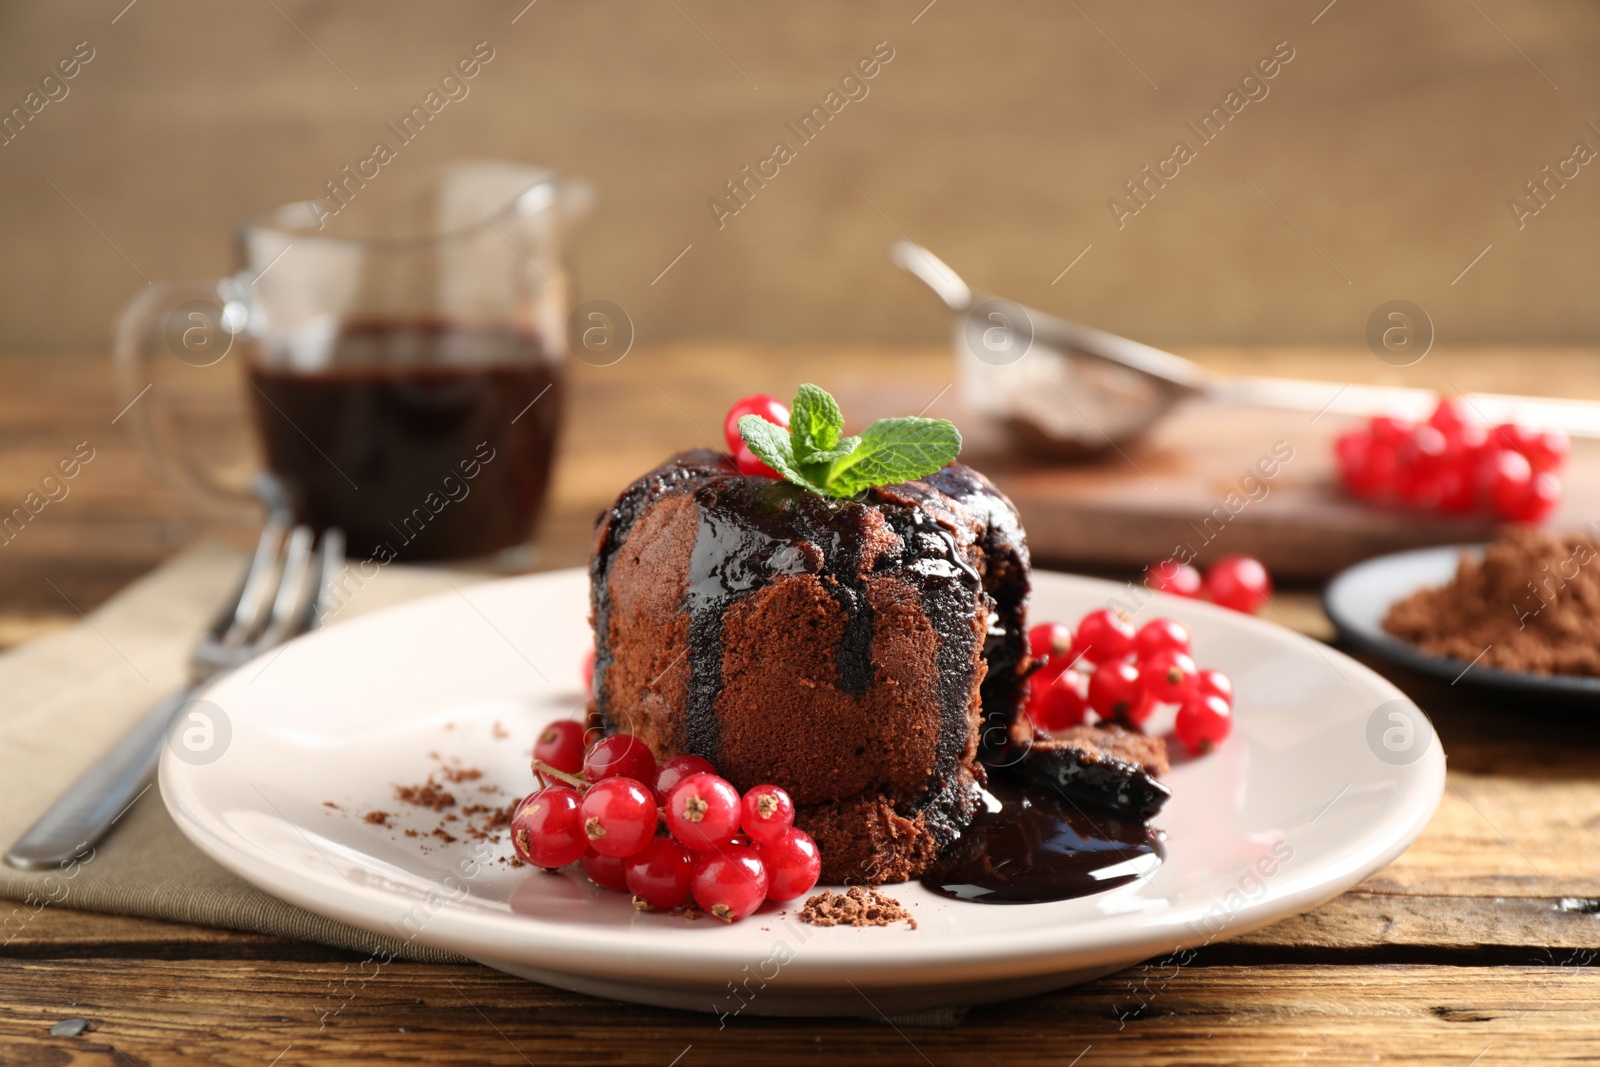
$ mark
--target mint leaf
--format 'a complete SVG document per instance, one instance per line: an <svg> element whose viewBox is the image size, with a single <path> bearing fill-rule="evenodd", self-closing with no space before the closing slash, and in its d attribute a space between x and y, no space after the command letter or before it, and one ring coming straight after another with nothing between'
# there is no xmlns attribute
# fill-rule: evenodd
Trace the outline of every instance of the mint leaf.
<svg viewBox="0 0 1600 1067"><path fill-rule="evenodd" d="M739 433L752 453L786 480L817 493L838 498L851 497L868 488L926 477L954 461L962 445L960 434L949 420L914 417L877 420L860 436L840 437L845 422L835 398L816 385L802 384L794 398L788 430L754 414L739 419Z"/></svg>
<svg viewBox="0 0 1600 1067"><path fill-rule="evenodd" d="M877 420L866 429L851 452L834 460L820 483L821 490L834 497L847 497L868 488L921 478L938 471L956 458L962 445L959 432L949 420L907 417Z"/></svg>
<svg viewBox="0 0 1600 1067"><path fill-rule="evenodd" d="M738 425L742 438L753 454L786 479L805 488L820 492L820 488L810 480L797 468L790 433L783 428L755 414L746 414L740 418Z"/></svg>
<svg viewBox="0 0 1600 1067"><path fill-rule="evenodd" d="M838 447L844 423L842 413L833 397L820 387L802 383L797 392L791 410L790 433L794 455L801 464L809 464L820 460L819 453L830 455Z"/></svg>

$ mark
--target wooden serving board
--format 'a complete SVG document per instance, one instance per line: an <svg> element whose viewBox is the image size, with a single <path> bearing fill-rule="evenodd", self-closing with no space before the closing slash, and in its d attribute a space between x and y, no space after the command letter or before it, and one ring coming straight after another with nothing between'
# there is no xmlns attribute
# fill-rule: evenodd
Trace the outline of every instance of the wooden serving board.
<svg viewBox="0 0 1600 1067"><path fill-rule="evenodd" d="M1193 401L1173 411L1138 442L1079 463L1034 462L1009 444L1004 433L945 398L929 409L928 415L952 418L964 433L963 461L987 473L1015 502L1023 519L1035 561L1045 565L1136 569L1187 550L1202 565L1223 555L1244 553L1259 557L1279 580L1318 582L1363 559L1409 548L1490 539L1498 527L1488 519L1447 517L1364 504L1343 495L1337 484L1333 456L1334 437L1361 420L1329 414L1313 420L1309 413ZM1574 526L1600 517L1600 441L1577 440L1563 476L1566 498L1552 525ZM860 400L863 407L884 409L907 400L881 395Z"/></svg>

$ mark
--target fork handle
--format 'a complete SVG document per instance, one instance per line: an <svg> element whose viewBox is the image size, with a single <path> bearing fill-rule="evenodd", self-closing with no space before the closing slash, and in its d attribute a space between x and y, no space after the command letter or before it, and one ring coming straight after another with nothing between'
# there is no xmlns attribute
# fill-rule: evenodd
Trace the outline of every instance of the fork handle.
<svg viewBox="0 0 1600 1067"><path fill-rule="evenodd" d="M154 706L71 786L4 855L7 863L19 869L36 870L57 867L81 856L82 850L98 842L150 782L173 714L192 697L196 689L184 686Z"/></svg>

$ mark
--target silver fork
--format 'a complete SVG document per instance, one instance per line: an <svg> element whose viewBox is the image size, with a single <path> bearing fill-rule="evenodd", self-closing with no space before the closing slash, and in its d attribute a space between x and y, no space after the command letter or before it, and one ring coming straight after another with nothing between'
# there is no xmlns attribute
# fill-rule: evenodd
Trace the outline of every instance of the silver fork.
<svg viewBox="0 0 1600 1067"><path fill-rule="evenodd" d="M311 527L292 524L286 497L275 483L263 478L256 491L268 505L268 515L249 567L236 592L199 641L190 657L188 682L151 708L140 721L77 780L4 855L7 863L16 868L35 870L55 867L76 857L106 834L124 811L142 794L154 772L173 719L211 679L316 626L321 609L343 563L344 536L339 529L325 530L319 545Z"/></svg>

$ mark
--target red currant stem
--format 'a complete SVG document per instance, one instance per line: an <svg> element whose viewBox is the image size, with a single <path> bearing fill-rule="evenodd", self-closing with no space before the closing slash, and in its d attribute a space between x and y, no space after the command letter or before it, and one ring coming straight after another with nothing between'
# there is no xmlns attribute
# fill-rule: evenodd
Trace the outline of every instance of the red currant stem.
<svg viewBox="0 0 1600 1067"><path fill-rule="evenodd" d="M581 777L561 771L534 757L532 761L532 772L537 775L547 775L577 790L581 793L587 790L591 784Z"/></svg>

